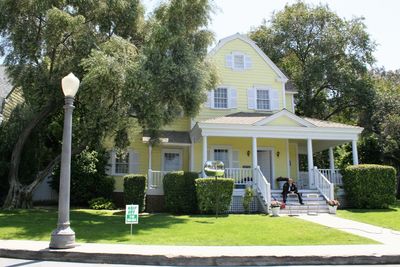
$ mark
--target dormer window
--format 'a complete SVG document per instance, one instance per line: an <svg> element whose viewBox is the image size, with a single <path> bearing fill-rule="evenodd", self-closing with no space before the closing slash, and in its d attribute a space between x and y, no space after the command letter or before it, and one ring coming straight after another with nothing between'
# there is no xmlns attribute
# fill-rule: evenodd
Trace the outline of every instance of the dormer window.
<svg viewBox="0 0 400 267"><path fill-rule="evenodd" d="M230 54L226 55L226 65L227 67L232 69L233 70L241 71L243 70L250 69L252 64L250 56L249 56L244 53L240 52L236 51L238 52L231 52Z"/></svg>

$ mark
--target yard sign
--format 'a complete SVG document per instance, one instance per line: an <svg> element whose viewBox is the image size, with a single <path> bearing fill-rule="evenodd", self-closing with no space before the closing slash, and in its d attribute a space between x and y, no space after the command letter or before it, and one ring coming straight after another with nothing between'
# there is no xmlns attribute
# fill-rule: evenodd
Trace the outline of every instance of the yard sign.
<svg viewBox="0 0 400 267"><path fill-rule="evenodd" d="M139 206L137 205L126 205L125 220L125 224L130 224L131 226L131 236L132 234L132 224L138 224L139 218Z"/></svg>

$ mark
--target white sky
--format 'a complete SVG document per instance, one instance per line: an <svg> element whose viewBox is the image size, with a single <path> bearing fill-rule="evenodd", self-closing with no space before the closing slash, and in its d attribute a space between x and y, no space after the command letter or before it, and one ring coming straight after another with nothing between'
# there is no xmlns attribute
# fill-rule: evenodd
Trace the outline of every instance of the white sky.
<svg viewBox="0 0 400 267"><path fill-rule="evenodd" d="M378 45L375 54L377 61L376 66L383 66L388 70L400 69L400 55L398 47L400 47L400 0L305 0L305 2L315 4L322 3L326 4L341 17L348 19L355 17L364 17L367 30L370 34L372 38ZM259 26L264 18L269 19L274 11L282 10L286 3L292 4L297 2L297 0L213 0L217 8L216 13L212 15L212 22L209 28L216 34L216 41L237 32L246 33L253 27ZM144 0L149 10L162 0Z"/></svg>

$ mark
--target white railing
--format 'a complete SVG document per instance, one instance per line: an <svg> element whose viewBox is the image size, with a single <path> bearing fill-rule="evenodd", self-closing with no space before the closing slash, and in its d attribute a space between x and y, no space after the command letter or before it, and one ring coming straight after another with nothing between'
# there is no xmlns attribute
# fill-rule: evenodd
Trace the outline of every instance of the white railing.
<svg viewBox="0 0 400 267"><path fill-rule="evenodd" d="M330 182L338 185L342 185L342 176L340 173L339 169L333 169L335 170L327 169L319 169L319 170Z"/></svg>
<svg viewBox="0 0 400 267"><path fill-rule="evenodd" d="M148 188L154 189L159 188L163 188L163 178L165 175L166 174L170 172L171 171L162 171L148 170Z"/></svg>
<svg viewBox="0 0 400 267"><path fill-rule="evenodd" d="M329 181L326 176L322 175L324 174L320 172L317 167L314 167L313 173L314 177L315 185L316 187L325 198L326 200L330 200L334 199L334 184Z"/></svg>
<svg viewBox="0 0 400 267"><path fill-rule="evenodd" d="M253 174L252 169L248 168L225 168L225 170L224 177L229 178L233 178L236 185L251 185L253 182Z"/></svg>
<svg viewBox="0 0 400 267"><path fill-rule="evenodd" d="M265 177L258 166L258 167L254 169L254 186L259 193L261 194L268 209L269 209L269 205L271 202L271 185Z"/></svg>

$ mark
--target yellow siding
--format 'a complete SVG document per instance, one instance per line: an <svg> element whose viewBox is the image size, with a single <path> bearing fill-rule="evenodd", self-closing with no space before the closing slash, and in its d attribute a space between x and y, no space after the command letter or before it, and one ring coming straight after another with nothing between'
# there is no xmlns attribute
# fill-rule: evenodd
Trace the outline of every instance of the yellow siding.
<svg viewBox="0 0 400 267"><path fill-rule="evenodd" d="M293 94L289 93L284 94L286 95L286 109L294 113L293 100Z"/></svg>
<svg viewBox="0 0 400 267"><path fill-rule="evenodd" d="M182 131L190 131L191 129L191 122L190 118L185 116L186 117L179 118L170 124L165 126L162 128L163 130Z"/></svg>
<svg viewBox="0 0 400 267"><path fill-rule="evenodd" d="M302 125L295 121L290 118L289 118L285 116L282 116L278 118L266 124L266 125L271 126L295 126L297 127L302 126Z"/></svg>
<svg viewBox="0 0 400 267"><path fill-rule="evenodd" d="M291 143L289 145L289 152L291 165L290 170L290 177L296 180L298 179L298 172L297 174L298 168L298 157L297 152L298 154L297 148L297 144Z"/></svg>
<svg viewBox="0 0 400 267"><path fill-rule="evenodd" d="M213 62L217 66L217 70L220 78L220 84L226 86L233 86L237 91L237 108L220 110L211 109L203 106L199 114L195 119L195 121L199 121L210 118L222 116L232 113L241 111L248 112L254 112L254 110L249 110L247 100L247 89L248 89L254 86L267 86L276 89L281 92L279 97L280 109L283 109L283 97L282 82L276 81L279 77L254 49L247 43L239 39L235 39L227 43L216 52L212 57ZM235 71L225 66L225 56L234 51L239 51L244 53L251 57L252 63L252 68L242 71Z"/></svg>

